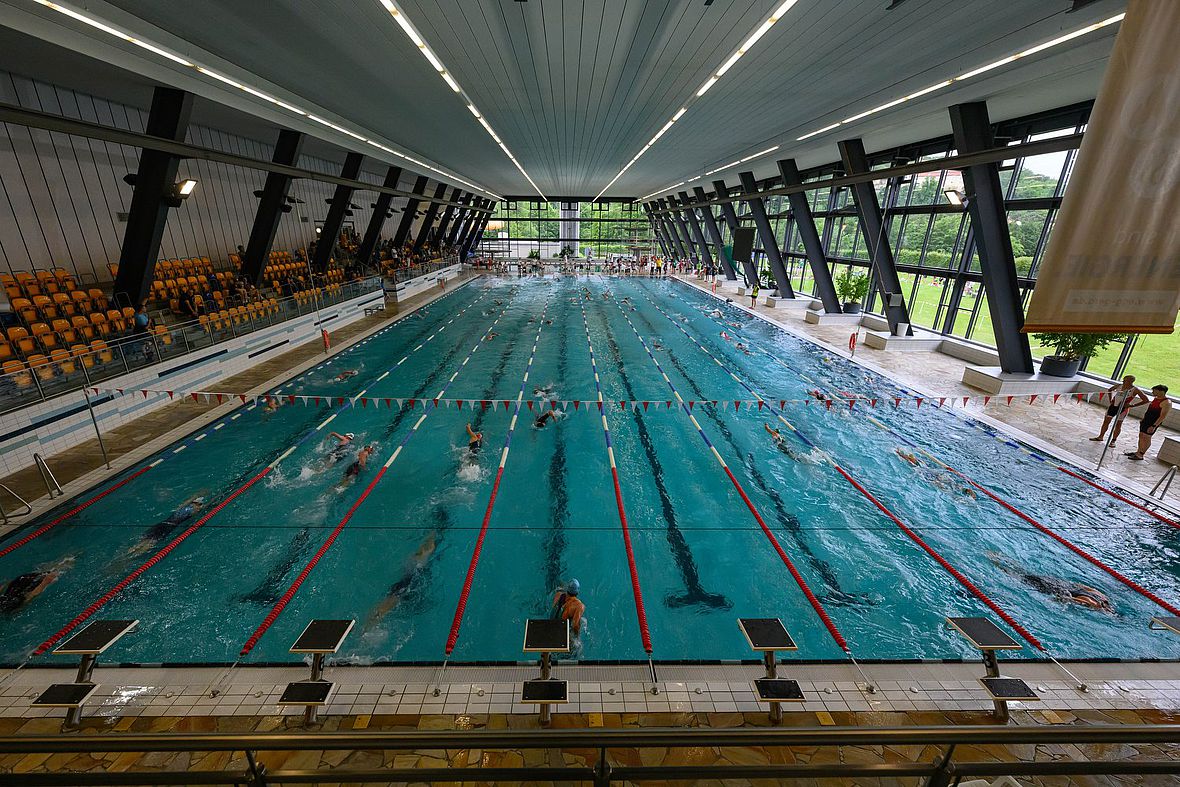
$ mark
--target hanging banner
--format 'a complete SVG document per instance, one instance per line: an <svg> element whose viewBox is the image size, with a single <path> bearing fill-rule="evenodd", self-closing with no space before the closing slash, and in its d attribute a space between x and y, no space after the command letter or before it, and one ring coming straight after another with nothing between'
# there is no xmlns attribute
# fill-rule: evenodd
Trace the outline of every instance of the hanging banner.
<svg viewBox="0 0 1180 787"><path fill-rule="evenodd" d="M1180 197L1180 160L1175 151L1180 132L1180 50L1174 37L1180 28L1180 2L1130 0L1106 70L1034 288L1023 330L1077 333L1172 333L1180 304L1180 223L1175 220Z"/></svg>

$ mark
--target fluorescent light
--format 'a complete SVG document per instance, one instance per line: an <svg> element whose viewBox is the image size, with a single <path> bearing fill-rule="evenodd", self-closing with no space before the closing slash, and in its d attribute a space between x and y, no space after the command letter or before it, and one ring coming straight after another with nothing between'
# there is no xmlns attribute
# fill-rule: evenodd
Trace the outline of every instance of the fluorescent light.
<svg viewBox="0 0 1180 787"><path fill-rule="evenodd" d="M674 121L679 120L682 115L687 111L687 108L681 107L674 115L672 119Z"/></svg>
<svg viewBox="0 0 1180 787"><path fill-rule="evenodd" d="M775 10L771 17L776 21L784 15L796 4L797 0L787 0Z"/></svg>
<svg viewBox="0 0 1180 787"><path fill-rule="evenodd" d="M695 96L699 97L709 90L718 80L718 78L712 75L702 86L697 92Z"/></svg>
<svg viewBox="0 0 1180 787"><path fill-rule="evenodd" d="M772 17L766 20L742 45L739 51L743 54L753 46L773 25L778 20Z"/></svg>
<svg viewBox="0 0 1180 787"><path fill-rule="evenodd" d="M729 59L718 69L715 75L719 78L725 74L737 61L744 53L744 50L739 49L731 55Z"/></svg>
<svg viewBox="0 0 1180 787"><path fill-rule="evenodd" d="M468 104L467 107L469 110L477 119L481 117L481 115L477 108L472 104Z"/></svg>
<svg viewBox="0 0 1180 787"><path fill-rule="evenodd" d="M444 67L442 65L429 49L422 44L419 48L423 54L435 69L437 71L441 73L445 71Z"/></svg>
<svg viewBox="0 0 1180 787"><path fill-rule="evenodd" d="M123 31L107 24L98 19L74 10L68 7L46 0L35 0L38 4L51 9L82 23L154 53L186 67L193 67L192 63L180 57L150 43L134 37Z"/></svg>
<svg viewBox="0 0 1180 787"><path fill-rule="evenodd" d="M955 77L955 81L959 81L969 79L983 73L1008 64L1018 59L1018 55L1011 55Z"/></svg>
<svg viewBox="0 0 1180 787"><path fill-rule="evenodd" d="M461 92L461 88L450 75L449 73L444 71L442 74L443 79L451 88L454 92Z"/></svg>

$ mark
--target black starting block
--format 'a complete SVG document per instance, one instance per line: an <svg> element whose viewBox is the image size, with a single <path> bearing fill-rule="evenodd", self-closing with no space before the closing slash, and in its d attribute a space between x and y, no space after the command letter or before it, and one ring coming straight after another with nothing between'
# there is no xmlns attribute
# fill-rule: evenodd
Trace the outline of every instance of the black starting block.
<svg viewBox="0 0 1180 787"><path fill-rule="evenodd" d="M539 705L540 723L547 726L551 720L550 705L568 703L568 686L566 681L550 678L552 653L567 653L571 651L571 638L569 621L560 619L527 619L523 647L525 653L541 653L540 678L524 682L520 702Z"/></svg>
<svg viewBox="0 0 1180 787"><path fill-rule="evenodd" d="M770 719L775 724L780 724L782 720L781 702L803 702L805 698L797 681L777 678L776 651L797 651L797 645L779 618L742 618L736 621L752 650L762 653L766 670L766 676L754 681L755 693L759 701L770 703Z"/></svg>
<svg viewBox="0 0 1180 787"><path fill-rule="evenodd" d="M95 621L68 639L52 652L56 655L77 655L81 657L75 682L71 684L53 684L32 702L33 706L67 708L66 725L78 726L81 720L82 708L99 687L91 680L93 669L99 655L104 652L119 639L137 626L139 620L112 620L108 621Z"/></svg>
<svg viewBox="0 0 1180 787"><path fill-rule="evenodd" d="M289 683L279 700L279 705L302 705L306 707L305 720L308 724L316 721L318 709L326 704L334 689L334 683L322 679L325 657L338 651L355 624L355 620L334 620L319 619L311 621L290 648L289 653L312 654L311 674L309 680Z"/></svg>
<svg viewBox="0 0 1180 787"><path fill-rule="evenodd" d="M1002 650L1019 650L1023 647L1013 638L993 623L990 619L982 617L947 617L948 624L960 633L976 648L981 652L987 674L979 680L993 699L994 714L998 720L1005 722L1009 720L1008 701L1035 701L1040 699L1024 680L1003 677L1000 673L996 653Z"/></svg>

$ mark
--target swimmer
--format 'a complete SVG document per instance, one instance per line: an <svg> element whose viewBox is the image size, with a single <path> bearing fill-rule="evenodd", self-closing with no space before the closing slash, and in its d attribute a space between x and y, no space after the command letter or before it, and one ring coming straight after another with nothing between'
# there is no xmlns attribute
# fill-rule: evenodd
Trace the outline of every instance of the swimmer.
<svg viewBox="0 0 1180 787"><path fill-rule="evenodd" d="M466 428L469 438L468 452L470 457L476 456L482 447L483 437L482 432L475 432L468 422Z"/></svg>
<svg viewBox="0 0 1180 787"><path fill-rule="evenodd" d="M558 589L555 593L552 606L553 618L570 621L571 630L575 638L581 633L582 621L585 610L585 605L578 597L580 590L580 582L576 579L571 579L566 587Z"/></svg>
<svg viewBox="0 0 1180 787"><path fill-rule="evenodd" d="M499 335L493 331L489 331L484 338L485 341L490 341L496 338Z"/></svg>
<svg viewBox="0 0 1180 787"><path fill-rule="evenodd" d="M920 460L911 452L907 452L900 448L895 449L895 454L905 461L915 467L921 467L922 465Z"/></svg>
<svg viewBox="0 0 1180 787"><path fill-rule="evenodd" d="M46 564L33 571L20 575L6 583L0 593L0 612L13 613L20 610L72 567L76 559L74 555L69 555L51 564Z"/></svg>
<svg viewBox="0 0 1180 787"><path fill-rule="evenodd" d="M736 349L741 350L744 354L748 355L752 354L744 343L739 341L735 345Z"/></svg>
<svg viewBox="0 0 1180 787"><path fill-rule="evenodd" d="M325 464L333 464L344 458L347 454L350 446L355 437L354 433L350 432L343 434L330 432L328 436L337 440L337 444L330 449L324 458Z"/></svg>
<svg viewBox="0 0 1180 787"><path fill-rule="evenodd" d="M545 325L550 326L554 325L553 324L553 320L551 319L546 319L545 321Z"/></svg>
<svg viewBox="0 0 1180 787"><path fill-rule="evenodd" d="M779 430L773 428L768 424L764 424L764 428L770 435L772 440L777 448L784 454L794 461L799 462L813 462L815 461L811 455L799 452L791 446Z"/></svg>
<svg viewBox="0 0 1180 787"><path fill-rule="evenodd" d="M715 309L708 313L708 317L709 316L716 319L721 319L724 315L720 309Z"/></svg>
<svg viewBox="0 0 1180 787"><path fill-rule="evenodd" d="M534 422L534 426L539 429L545 427L550 419L556 420L556 416L552 410L548 410L541 414Z"/></svg>
<svg viewBox="0 0 1180 787"><path fill-rule="evenodd" d="M828 397L822 392L817 389L812 389L814 390L809 391L809 396L820 402L824 402L828 401Z"/></svg>
<svg viewBox="0 0 1180 787"><path fill-rule="evenodd" d="M359 372L355 370L343 370L337 375L332 379L335 381L344 381L356 376Z"/></svg>
<svg viewBox="0 0 1180 787"><path fill-rule="evenodd" d="M402 576L391 586L382 600L372 608L366 620L365 629L370 628L395 609L399 605L414 583L421 575L436 548L437 534L431 531L425 538L414 553L406 562Z"/></svg>
<svg viewBox="0 0 1180 787"><path fill-rule="evenodd" d="M144 533L139 542L128 550L129 555L140 554L157 545L173 534L177 528L203 509L207 499L203 496L197 496L184 503L165 519L152 526Z"/></svg>
<svg viewBox="0 0 1180 787"><path fill-rule="evenodd" d="M275 414L282 405L281 399L278 397L268 397L265 405L263 409L263 415Z"/></svg>
<svg viewBox="0 0 1180 787"><path fill-rule="evenodd" d="M357 455L356 459L347 467L341 480L337 485L337 488L342 488L347 485L365 469L368 459L371 457L375 450L372 445L365 445Z"/></svg>
<svg viewBox="0 0 1180 787"><path fill-rule="evenodd" d="M1092 610L1113 614L1115 610L1107 595L1097 589L1079 582L1058 577L1046 576L1030 573L1012 561L997 553L987 552L987 556L993 563L1006 572L1019 579L1034 589L1065 604L1076 604Z"/></svg>
<svg viewBox="0 0 1180 787"><path fill-rule="evenodd" d="M958 493L973 500L978 500L978 496L973 488L962 483L957 475L949 471L939 472L930 479L932 485L942 490L954 493Z"/></svg>

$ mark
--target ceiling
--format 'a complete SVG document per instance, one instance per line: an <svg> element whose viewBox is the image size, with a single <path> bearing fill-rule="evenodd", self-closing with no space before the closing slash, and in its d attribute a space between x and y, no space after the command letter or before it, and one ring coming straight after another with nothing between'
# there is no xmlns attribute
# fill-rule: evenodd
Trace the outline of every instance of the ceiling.
<svg viewBox="0 0 1180 787"><path fill-rule="evenodd" d="M604 195L641 196L778 143L779 150L742 166L768 177L777 158L792 156L804 167L835 160L837 139L862 136L869 150L949 133L948 104L987 99L993 120L1016 116L1095 97L1117 24L800 143L803 134L1110 16L1125 9L1125 0L1097 0L1070 14L1071 0L903 0L889 11L890 0L801 0L699 100L694 92L783 0L396 0L405 15L546 196L597 195L681 106L689 109ZM85 11L134 34L404 151L497 194L532 195L531 186L377 0L185 0L87 0ZM32 77L88 83L84 88L111 99L162 82L191 90L223 109L221 118L270 136L278 125L307 129L336 146L362 150L395 164L404 162L36 5L30 0L0 0L0 23L44 42L15 54L0 33L0 65ZM707 178L723 177L736 183L736 167ZM88 70L72 61L104 63Z"/></svg>

